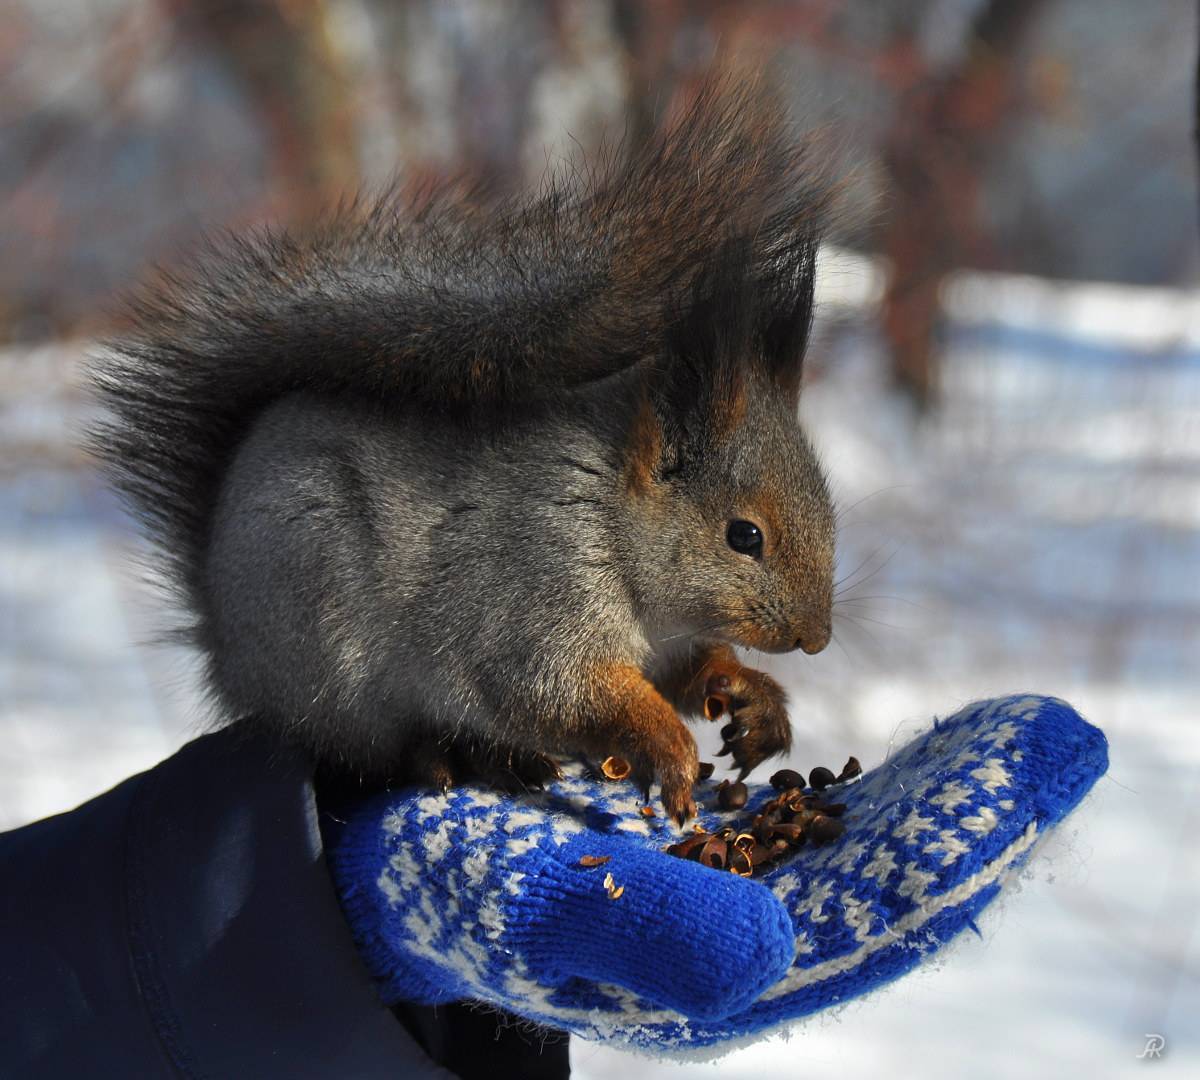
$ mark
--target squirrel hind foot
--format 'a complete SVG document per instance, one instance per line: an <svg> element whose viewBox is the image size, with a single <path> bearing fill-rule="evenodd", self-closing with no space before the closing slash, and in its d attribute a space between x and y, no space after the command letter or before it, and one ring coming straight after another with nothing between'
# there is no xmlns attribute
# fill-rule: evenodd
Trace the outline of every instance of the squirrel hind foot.
<svg viewBox="0 0 1200 1080"><path fill-rule="evenodd" d="M466 784L481 784L509 794L541 789L547 784L562 777L560 766L554 758L539 752L467 739L448 740L431 733L408 743L390 771L390 781L443 790Z"/></svg>

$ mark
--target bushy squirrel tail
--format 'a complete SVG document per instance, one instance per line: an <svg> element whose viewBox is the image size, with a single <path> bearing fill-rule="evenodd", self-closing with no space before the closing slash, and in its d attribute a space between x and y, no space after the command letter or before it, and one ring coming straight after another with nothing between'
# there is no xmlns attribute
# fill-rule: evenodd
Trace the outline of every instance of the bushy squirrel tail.
<svg viewBox="0 0 1200 1080"><path fill-rule="evenodd" d="M109 346L93 367L93 385L108 415L88 439L167 559L172 579L194 611L199 603L204 551L223 473L256 413L292 391L422 401L442 412L489 410L607 377L655 355L698 275L712 269L730 239L750 239L764 287L786 294L789 277L808 271L828 191L805 143L795 139L780 102L753 82L723 80L707 84L677 120L635 153L610 152L549 179L530 197L484 208L453 192L415 201L394 194L344 207L302 236L271 230L210 240L182 271L162 274L131 301L132 330Z"/></svg>

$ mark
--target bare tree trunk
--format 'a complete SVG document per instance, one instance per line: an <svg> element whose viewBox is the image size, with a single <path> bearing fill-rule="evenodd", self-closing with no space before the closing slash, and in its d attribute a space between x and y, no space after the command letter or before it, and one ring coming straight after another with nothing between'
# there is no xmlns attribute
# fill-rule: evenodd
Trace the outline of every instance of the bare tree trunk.
<svg viewBox="0 0 1200 1080"><path fill-rule="evenodd" d="M1194 122L1193 135L1196 146L1198 169L1200 171L1200 46L1198 46L1194 105L1193 118ZM1198 31L1200 29L1200 2L1197 6Z"/></svg>
<svg viewBox="0 0 1200 1080"><path fill-rule="evenodd" d="M947 272L979 252L978 195L981 170L989 146L994 144L1012 113L1017 55L1044 0L988 0L974 22L963 64L935 81L918 79L897 103L897 120L884 147L884 163L891 183L889 215L883 246L893 268L883 303L883 324L896 382L923 408L931 404L937 396L936 345L940 287Z"/></svg>

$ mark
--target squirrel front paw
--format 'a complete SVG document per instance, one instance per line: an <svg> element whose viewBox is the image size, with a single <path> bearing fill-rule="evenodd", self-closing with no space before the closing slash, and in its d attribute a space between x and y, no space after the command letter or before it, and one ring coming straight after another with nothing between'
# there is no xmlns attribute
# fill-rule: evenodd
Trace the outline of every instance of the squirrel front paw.
<svg viewBox="0 0 1200 1080"><path fill-rule="evenodd" d="M693 743L690 754L659 768L659 776L662 802L667 815L681 826L697 814L697 806L691 793L699 771L698 753Z"/></svg>
<svg viewBox="0 0 1200 1080"><path fill-rule="evenodd" d="M699 772L699 756L695 741L680 723L677 737L658 741L631 755L629 777L644 794L649 803L651 785L657 778L661 791L661 799L666 814L681 826L697 814L697 806L691 793Z"/></svg>
<svg viewBox="0 0 1200 1080"><path fill-rule="evenodd" d="M681 826L697 814L697 806L691 792L699 774L699 757L696 745L690 734L680 725L681 738L655 744L632 754L628 762L629 768L628 777L643 793L649 803L651 784L657 779L660 785L661 799L666 814ZM607 761L604 773L612 779L623 779L624 775L609 774ZM619 764L623 759L616 757L608 759Z"/></svg>
<svg viewBox="0 0 1200 1080"><path fill-rule="evenodd" d="M675 709L635 665L611 664L597 668L583 685L590 687L592 696L580 707L589 732L578 748L601 759L613 754L631 766L630 777L648 797L651 785L656 778L660 783L662 800L666 813L682 825L697 813L691 790L699 773L699 757L695 741Z"/></svg>
<svg viewBox="0 0 1200 1080"><path fill-rule="evenodd" d="M753 768L769 757L784 754L790 749L792 734L788 715L786 693L770 675L748 668L740 667L733 671L726 670L710 674L705 687L705 716L714 720L726 715L731 718L720 731L724 742L717 756L731 756L739 770L738 779L744 779Z"/></svg>

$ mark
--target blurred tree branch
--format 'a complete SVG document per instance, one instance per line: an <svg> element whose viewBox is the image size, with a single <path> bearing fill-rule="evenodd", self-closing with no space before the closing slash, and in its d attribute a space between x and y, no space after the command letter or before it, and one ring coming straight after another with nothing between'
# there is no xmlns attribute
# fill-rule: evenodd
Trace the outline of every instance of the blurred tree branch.
<svg viewBox="0 0 1200 1080"><path fill-rule="evenodd" d="M488 0L110 0L64 19L67 4L20 0L0 36L0 336L38 337L111 319L107 303L150 259L169 258L211 225L306 221L350 191L386 186L398 171L416 186L450 177L484 179L496 192L513 192L606 134L636 145L694 93L698 79L715 63L770 64L805 121L848 136L836 148L857 161L840 239L888 254L895 268L885 299L886 330L897 381L923 403L937 398L938 289L947 272L962 266L1152 283L1195 272L1195 230L1176 225L1195 205L1196 150L1173 110L1200 93L1191 33L1179 33L1195 2L1091 6L1084 0L806 0Z"/></svg>
<svg viewBox="0 0 1200 1080"><path fill-rule="evenodd" d="M1194 89L1193 118L1193 136L1197 157L1197 168L1200 173L1200 40L1197 41L1197 56ZM1197 6L1198 20L1200 20L1200 2ZM1200 39L1200 26L1196 37Z"/></svg>
<svg viewBox="0 0 1200 1080"><path fill-rule="evenodd" d="M268 200L278 213L307 217L358 187L357 130L353 76L345 70L330 33L329 0L242 0L214 3L203 0L161 0L177 23L195 33L213 53L220 56L244 90L262 122L273 163L272 175L268 179Z"/></svg>

